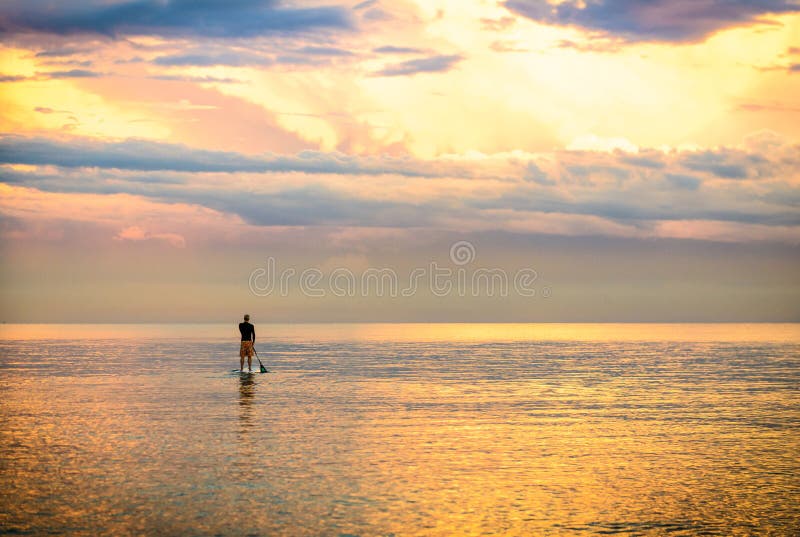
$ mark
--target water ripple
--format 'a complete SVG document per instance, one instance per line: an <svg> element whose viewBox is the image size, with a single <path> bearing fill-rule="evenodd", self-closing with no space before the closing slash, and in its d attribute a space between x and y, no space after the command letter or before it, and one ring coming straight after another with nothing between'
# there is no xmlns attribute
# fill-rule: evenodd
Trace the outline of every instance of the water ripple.
<svg viewBox="0 0 800 537"><path fill-rule="evenodd" d="M358 337L316 339L297 331L271 334L258 348L272 374L245 376L230 371L238 365L237 342L214 337L87 339L0 339L0 534L142 535L791 535L800 525L800 433L800 344L788 341L647 341L643 338L607 338L602 341L469 338L459 340Z"/></svg>

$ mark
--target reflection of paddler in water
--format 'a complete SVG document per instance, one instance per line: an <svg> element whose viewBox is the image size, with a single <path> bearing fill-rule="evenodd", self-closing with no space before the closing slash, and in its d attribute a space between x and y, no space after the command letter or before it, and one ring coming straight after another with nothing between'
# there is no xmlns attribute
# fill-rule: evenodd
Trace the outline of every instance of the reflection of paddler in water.
<svg viewBox="0 0 800 537"><path fill-rule="evenodd" d="M238 474L242 479L252 478L252 470L247 467L247 463L257 457L259 448L257 441L257 424L254 417L256 392L256 381L253 374L244 374L239 377L239 412L236 436L237 454L238 462L235 466L240 468L240 462L247 469Z"/></svg>
<svg viewBox="0 0 800 537"><path fill-rule="evenodd" d="M252 374L240 375L239 398L240 414L239 418L241 426L248 427L252 426L251 413L254 400L256 383Z"/></svg>

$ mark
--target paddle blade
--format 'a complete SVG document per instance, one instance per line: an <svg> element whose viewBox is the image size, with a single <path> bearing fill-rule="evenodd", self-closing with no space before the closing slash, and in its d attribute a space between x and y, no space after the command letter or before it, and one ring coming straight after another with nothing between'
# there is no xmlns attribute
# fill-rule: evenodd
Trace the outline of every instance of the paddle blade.
<svg viewBox="0 0 800 537"><path fill-rule="evenodd" d="M262 365L264 364L260 364L260 372L262 373L266 373L268 372L266 368Z"/></svg>

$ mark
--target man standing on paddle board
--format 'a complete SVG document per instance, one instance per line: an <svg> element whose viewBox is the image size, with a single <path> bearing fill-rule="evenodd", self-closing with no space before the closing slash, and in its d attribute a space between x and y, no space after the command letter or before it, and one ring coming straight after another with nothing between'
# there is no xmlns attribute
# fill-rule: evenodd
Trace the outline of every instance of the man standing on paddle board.
<svg viewBox="0 0 800 537"><path fill-rule="evenodd" d="M240 371L244 371L244 359L247 355L248 370L252 372L252 358L254 349L255 333L254 326L249 321L250 317L249 314L244 314L244 322L239 324L239 328L241 335L240 358Z"/></svg>

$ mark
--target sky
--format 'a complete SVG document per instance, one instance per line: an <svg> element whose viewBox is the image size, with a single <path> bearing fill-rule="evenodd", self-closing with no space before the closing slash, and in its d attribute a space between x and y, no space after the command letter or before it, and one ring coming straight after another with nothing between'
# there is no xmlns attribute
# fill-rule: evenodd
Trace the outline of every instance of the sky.
<svg viewBox="0 0 800 537"><path fill-rule="evenodd" d="M800 321L800 3L796 0L391 0L345 3L260 0L7 0L0 9L0 322L232 322L248 311L256 322L388 321L567 321Z"/></svg>

